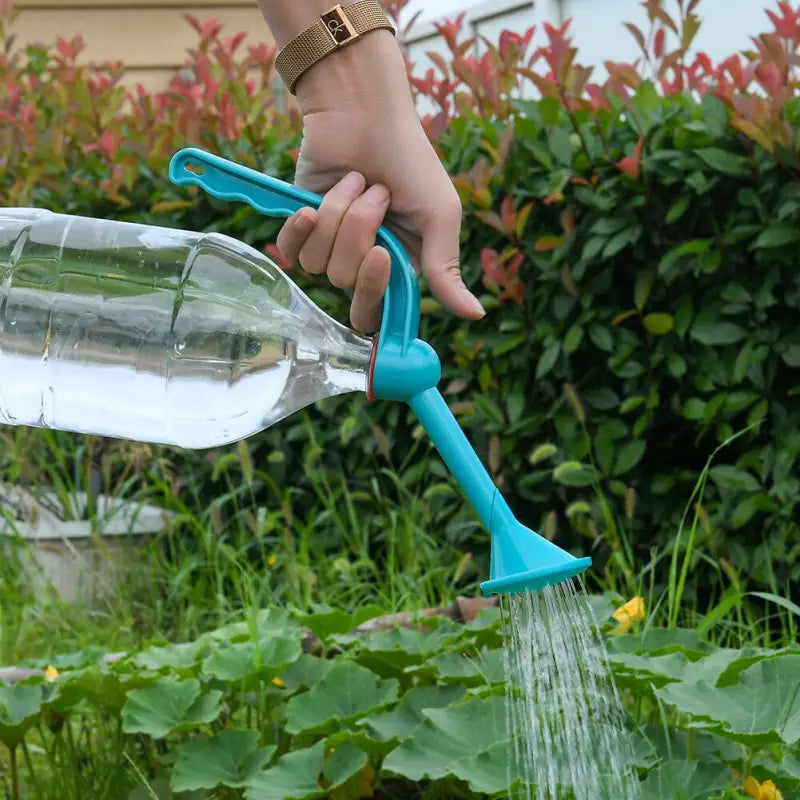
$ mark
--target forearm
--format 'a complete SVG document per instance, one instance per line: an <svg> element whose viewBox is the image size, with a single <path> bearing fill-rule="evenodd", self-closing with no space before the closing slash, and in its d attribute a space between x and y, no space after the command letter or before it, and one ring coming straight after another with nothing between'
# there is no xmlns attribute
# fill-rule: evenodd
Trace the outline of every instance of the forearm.
<svg viewBox="0 0 800 800"><path fill-rule="evenodd" d="M377 112L400 109L407 110L412 104L403 56L398 43L390 31L376 30L364 35L353 43L327 56L308 70L301 78L296 87L297 98L302 110L307 113L317 110L357 108L368 108ZM258 0L259 6L279 48L284 47L289 41L312 25L319 16L331 8L334 0Z"/></svg>

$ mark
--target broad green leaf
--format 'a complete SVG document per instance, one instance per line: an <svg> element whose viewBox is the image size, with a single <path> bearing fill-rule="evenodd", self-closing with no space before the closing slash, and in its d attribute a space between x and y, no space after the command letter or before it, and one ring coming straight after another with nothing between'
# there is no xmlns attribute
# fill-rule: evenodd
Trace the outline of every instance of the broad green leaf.
<svg viewBox="0 0 800 800"><path fill-rule="evenodd" d="M334 788L342 785L358 772L367 764L368 756L352 742L344 742L335 749L325 762L323 768L323 774L330 787Z"/></svg>
<svg viewBox="0 0 800 800"><path fill-rule="evenodd" d="M614 476L620 476L625 474L638 464L644 455L646 448L646 442L642 440L634 440L625 443L619 449L614 467Z"/></svg>
<svg viewBox="0 0 800 800"><path fill-rule="evenodd" d="M730 465L718 465L713 467L709 471L709 476L716 485L720 488L751 492L760 490L760 484L752 474L743 470Z"/></svg>
<svg viewBox="0 0 800 800"><path fill-rule="evenodd" d="M295 616L300 623L311 630L315 635L324 640L334 634L345 634L350 632L367 620L381 615L385 612L380 606L369 604L358 609L353 613L349 613L326 606L320 606L311 613L300 613Z"/></svg>
<svg viewBox="0 0 800 800"><path fill-rule="evenodd" d="M570 354L576 351L579 347L582 341L584 333L584 329L578 325L574 325L568 330L563 342L563 349L565 353Z"/></svg>
<svg viewBox="0 0 800 800"><path fill-rule="evenodd" d="M800 653L760 661L741 672L737 683L719 689L703 679L694 683L672 683L656 691L663 701L675 706L681 711L692 716L697 723L728 737L749 745L785 744L792 746L800 740Z"/></svg>
<svg viewBox="0 0 800 800"><path fill-rule="evenodd" d="M325 796L327 792L321 788L319 779L323 768L325 742L321 741L311 747L287 753L274 766L253 776L249 781L245 795L246 800L303 800Z"/></svg>
<svg viewBox="0 0 800 800"><path fill-rule="evenodd" d="M614 676L619 684L634 689L648 691L651 685L658 688L674 681L682 681L687 674L687 669L691 663L683 653L675 652L659 656L643 655L632 653L611 653L608 657Z"/></svg>
<svg viewBox="0 0 800 800"><path fill-rule="evenodd" d="M180 681L162 679L151 686L130 691L125 705L122 710L123 730L127 733L143 733L157 739L166 737L171 733L190 729L213 721L220 715L222 692L216 690L202 693L200 682L195 679Z"/></svg>
<svg viewBox="0 0 800 800"><path fill-rule="evenodd" d="M705 148L696 148L693 153L703 160L711 168L729 175L743 177L750 175L752 171L752 165L749 159L745 157L736 155L727 150L711 147Z"/></svg>
<svg viewBox="0 0 800 800"><path fill-rule="evenodd" d="M688 194L682 195L672 204L667 212L665 219L668 224L673 224L681 218L687 209L691 199Z"/></svg>
<svg viewBox="0 0 800 800"><path fill-rule="evenodd" d="M685 242L672 248L663 256L659 262L657 270L659 275L666 276L670 276L673 267L686 257L695 256L708 252L714 243L713 239L706 238L704 239L693 239ZM679 321L677 312L675 324L680 333L681 328Z"/></svg>
<svg viewBox="0 0 800 800"><path fill-rule="evenodd" d="M634 288L634 304L638 311L643 311L651 292L656 276L656 271L653 269L645 269L640 272L637 277Z"/></svg>
<svg viewBox="0 0 800 800"><path fill-rule="evenodd" d="M711 678L720 689L737 683L742 672L757 663L790 655L796 654L800 655L800 648L795 645L790 647L778 649L772 649L752 647L729 651L732 654L727 663L723 664L719 672ZM697 677L708 678L710 677L704 674Z"/></svg>
<svg viewBox="0 0 800 800"><path fill-rule="evenodd" d="M468 754L452 764L449 769L449 774L468 783L473 791L493 795L506 789L508 785L509 771L509 765L514 763L513 747L510 741L498 741L487 749L474 755ZM512 786L516 781L518 776L512 775Z"/></svg>
<svg viewBox="0 0 800 800"><path fill-rule="evenodd" d="M259 738L258 731L231 729L222 731L210 737L201 737L181 742L177 750L177 760L172 771L171 784L173 791L180 792L214 788L220 785L232 787L242 787L263 769L275 750L274 746L258 747Z"/></svg>
<svg viewBox="0 0 800 800"><path fill-rule="evenodd" d="M463 627L448 620L441 620L433 630L427 631L398 626L358 637L359 651L359 660L364 661L363 654L367 654L391 667L395 672L413 664L417 664L425 661L435 654L441 652L463 637L465 633Z"/></svg>
<svg viewBox="0 0 800 800"><path fill-rule="evenodd" d="M394 679L381 679L371 671L351 661L342 661L335 664L328 674L308 691L292 697L287 704L287 732L294 734L305 732L328 732L384 707L396 699L398 695L398 682Z"/></svg>
<svg viewBox="0 0 800 800"><path fill-rule="evenodd" d="M591 233L603 236L611 236L635 224L636 220L634 216L604 216L598 218L591 228Z"/></svg>
<svg viewBox="0 0 800 800"><path fill-rule="evenodd" d="M55 686L42 684L32 685L19 683L0 686L0 740L9 748L15 747L24 737L26 730L36 722L43 706L57 696L58 690Z"/></svg>
<svg viewBox="0 0 800 800"><path fill-rule="evenodd" d="M564 126L554 127L548 135L548 144L549 150L561 164L568 167L572 165L573 152L568 131Z"/></svg>
<svg viewBox="0 0 800 800"><path fill-rule="evenodd" d="M555 365L560 353L560 342L553 342L545 348L538 361L535 374L537 379L545 377L552 369Z"/></svg>
<svg viewBox="0 0 800 800"><path fill-rule="evenodd" d="M671 314L659 312L655 312L646 315L643 320L643 324L648 331L655 335L665 335L671 332L674 327L674 320Z"/></svg>
<svg viewBox="0 0 800 800"><path fill-rule="evenodd" d="M444 708L427 709L423 712L426 718L384 761L384 770L415 780L442 778L449 774L452 766L467 755L475 755L488 750L499 742L508 740L505 722L505 698L497 695L484 698L473 698L466 702Z"/></svg>
<svg viewBox="0 0 800 800"><path fill-rule="evenodd" d="M349 729L343 729L325 737L326 748L329 750L338 747L347 742L351 743L362 751L381 760L396 746L396 741L373 738L366 729L360 729L356 731Z"/></svg>
<svg viewBox="0 0 800 800"><path fill-rule="evenodd" d="M67 683L61 686L61 694L54 706L57 710L64 710L84 701L98 707L111 716L118 716L126 703L130 691L150 686L157 681L157 676L134 668L131 662L120 662L114 665L104 664L97 664L82 670L77 674L71 674Z"/></svg>
<svg viewBox="0 0 800 800"><path fill-rule="evenodd" d="M284 609L272 607L259 610L253 619L231 623L213 631L204 637L216 641L239 641L268 638L268 636L295 633L299 634L299 626Z"/></svg>
<svg viewBox="0 0 800 800"><path fill-rule="evenodd" d="M685 628L650 628L643 633L614 637L608 641L608 648L612 652L648 653L652 655L663 655L675 652L682 652L691 660L696 660L715 650L714 646L704 641L695 629Z"/></svg>
<svg viewBox="0 0 800 800"><path fill-rule="evenodd" d="M293 692L303 687L310 688L324 677L334 665L334 660L323 658L305 653L280 673L280 679L288 690Z"/></svg>
<svg viewBox="0 0 800 800"><path fill-rule="evenodd" d="M454 682L468 686L485 685L490 685L503 682L504 678L503 649L490 649L478 653L474 656L467 656L454 650L445 651L432 659L425 665L433 667L439 679L446 683Z"/></svg>
<svg viewBox="0 0 800 800"><path fill-rule="evenodd" d="M46 658L26 660L26 666L43 669L52 666L60 672L76 670L100 663L108 651L104 648L96 646L89 646L75 652L50 655Z"/></svg>
<svg viewBox="0 0 800 800"><path fill-rule="evenodd" d="M464 696L465 689L457 684L447 686L422 686L413 688L404 695L396 709L368 717L366 727L383 740L408 738L412 732L425 718L423 710L429 708L439 708L447 706Z"/></svg>
<svg viewBox="0 0 800 800"><path fill-rule="evenodd" d="M717 762L700 762L684 760L667 760L658 765L648 776L642 785L640 800L705 800L715 800L724 796L726 790L735 784L730 768Z"/></svg>
<svg viewBox="0 0 800 800"><path fill-rule="evenodd" d="M593 408L606 411L609 411L618 407L620 403L619 396L610 387L597 387L583 391L583 397L587 404Z"/></svg>
<svg viewBox="0 0 800 800"><path fill-rule="evenodd" d="M203 672L224 681L238 681L257 674L262 677L273 677L299 658L302 653L302 649L298 636L288 636L277 634L268 635L256 645L249 641L232 644L220 643L217 647L203 662Z"/></svg>
<svg viewBox="0 0 800 800"><path fill-rule="evenodd" d="M762 249L767 248L780 247L793 244L800 240L800 228L795 225L780 223L775 223L763 230L752 245L753 249Z"/></svg>
<svg viewBox="0 0 800 800"><path fill-rule="evenodd" d="M590 338L596 347L606 352L612 352L613 348L613 336L611 330L607 327L597 324L592 324L589 328L589 334Z"/></svg>
<svg viewBox="0 0 800 800"><path fill-rule="evenodd" d="M147 648L134 656L132 660L135 665L140 668L154 671L158 671L166 669L183 670L191 669L209 649L208 643L201 640L196 642L183 644L171 644L164 646L155 646Z"/></svg>
<svg viewBox="0 0 800 800"><path fill-rule="evenodd" d="M720 346L733 344L746 337L748 331L730 322L718 321L705 321L698 318L691 328L690 335L694 340L709 346Z"/></svg>
<svg viewBox="0 0 800 800"><path fill-rule="evenodd" d="M685 359L677 353L672 353L668 358L667 364L670 374L674 377L679 378L686 374L687 368Z"/></svg>
<svg viewBox="0 0 800 800"><path fill-rule="evenodd" d="M574 461L568 461L561 464L553 470L553 477L555 481L563 485L579 487L588 486L592 484L596 477L593 468L589 465Z"/></svg>

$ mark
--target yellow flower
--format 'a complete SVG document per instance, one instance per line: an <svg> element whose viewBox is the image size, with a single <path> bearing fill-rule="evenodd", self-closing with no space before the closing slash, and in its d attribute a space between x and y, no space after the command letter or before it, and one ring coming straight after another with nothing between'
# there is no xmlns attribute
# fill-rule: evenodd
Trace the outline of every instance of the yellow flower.
<svg viewBox="0 0 800 800"><path fill-rule="evenodd" d="M617 609L612 615L619 625L610 632L616 635L627 633L635 620L645 620L645 607L643 597L634 597L622 606Z"/></svg>
<svg viewBox="0 0 800 800"><path fill-rule="evenodd" d="M44 675L45 679L51 682L55 680L59 675L58 671L51 665L46 668Z"/></svg>
<svg viewBox="0 0 800 800"><path fill-rule="evenodd" d="M272 680L272 684L280 688L285 688L285 684L280 678L276 677L275 676Z"/></svg>
<svg viewBox="0 0 800 800"><path fill-rule="evenodd" d="M274 566L277 562L277 556L273 554L272 554L267 558L267 563L270 567Z"/></svg>
<svg viewBox="0 0 800 800"><path fill-rule="evenodd" d="M768 780L763 783L759 783L754 777L750 776L745 779L743 786L743 790L746 795L757 800L783 800L783 796L772 780Z"/></svg>

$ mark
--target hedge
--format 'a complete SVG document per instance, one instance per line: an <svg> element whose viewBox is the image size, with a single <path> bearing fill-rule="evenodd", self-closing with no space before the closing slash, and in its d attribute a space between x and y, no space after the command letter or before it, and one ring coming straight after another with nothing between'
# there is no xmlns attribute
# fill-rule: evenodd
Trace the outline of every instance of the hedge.
<svg viewBox="0 0 800 800"><path fill-rule="evenodd" d="M423 76L411 69L415 90L436 105L424 122L464 202L463 263L466 282L481 293L490 313L479 325L452 319L425 295L422 333L443 357L445 395L510 501L525 520L573 551L593 554L600 578L666 582L676 535L682 548L693 530L695 554L692 587L707 599L729 586L783 587L800 577L800 314L799 94L795 63L800 42L800 14L783 2L771 17L772 31L754 39L755 50L715 64L704 54L688 55L699 20L695 1L673 18L658 3L648 2L653 31L632 30L644 49L641 64L606 64L611 77L601 86L577 63L566 26L546 29L547 45L533 50L531 36L507 32L479 58L468 54L457 20L441 27L453 54ZM249 210L169 185L165 163L177 148L194 144L290 180L301 129L296 115L277 112L271 96L273 51L264 45L241 52L241 37L225 37L217 24L191 19L200 41L187 60L195 79L153 94L121 88L122 66L81 67L79 38L21 52L11 44L0 60L0 202L195 229L220 230L271 251L277 224ZM462 505L443 468L405 409L349 397L326 401L251 440L252 457L266 462L277 485L296 488L295 515L321 513L304 468L311 447L325 450L324 469L346 475L355 493L379 479L401 504L406 491L423 498L430 520L444 536L486 559L486 537ZM317 302L340 319L347 319L347 296L298 271L295 277ZM207 498L213 491L212 466L204 453L179 455ZM267 506L283 502L274 486L258 485L258 501ZM534 81L539 99L520 100L519 85Z"/></svg>

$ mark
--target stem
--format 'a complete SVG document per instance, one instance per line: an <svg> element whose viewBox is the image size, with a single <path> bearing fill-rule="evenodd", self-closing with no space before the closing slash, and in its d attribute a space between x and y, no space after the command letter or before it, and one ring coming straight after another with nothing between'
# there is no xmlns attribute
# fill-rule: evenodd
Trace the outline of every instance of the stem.
<svg viewBox="0 0 800 800"><path fill-rule="evenodd" d="M19 779L17 767L16 752L16 746L9 748L10 758L10 766L12 789L12 800L20 800L20 794Z"/></svg>
<svg viewBox="0 0 800 800"><path fill-rule="evenodd" d="M23 755L25 760L28 771L34 784L35 792L37 798L41 798L41 791L39 783L25 739L21 741Z"/></svg>
<svg viewBox="0 0 800 800"><path fill-rule="evenodd" d="M72 731L71 721L69 718L65 720L64 727L66 731L66 741L68 742L72 767L71 771L74 779L75 793L76 800L82 797L80 782L80 767L77 756L74 739Z"/></svg>

